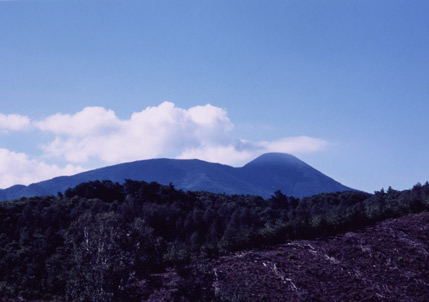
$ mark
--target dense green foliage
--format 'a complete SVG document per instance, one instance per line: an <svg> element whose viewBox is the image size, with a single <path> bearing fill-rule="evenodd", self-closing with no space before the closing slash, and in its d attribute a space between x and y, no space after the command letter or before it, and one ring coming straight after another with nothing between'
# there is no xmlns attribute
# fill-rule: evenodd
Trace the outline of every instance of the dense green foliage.
<svg viewBox="0 0 429 302"><path fill-rule="evenodd" d="M171 285L172 296L181 301L192 300L214 300L216 295L201 280L213 278L204 260L237 251L281 243L291 239L304 238L333 234L368 225L383 220L429 209L429 184L416 185L413 189L399 192L391 189L370 194L354 191L315 195L301 200L283 195L279 190L267 200L254 196L216 194L204 192L184 192L170 186L128 180L122 185L108 181L84 183L66 191L64 195L29 198L0 204L0 297L13 298L77 301L139 301L157 287L156 275L174 266L185 278Z"/></svg>

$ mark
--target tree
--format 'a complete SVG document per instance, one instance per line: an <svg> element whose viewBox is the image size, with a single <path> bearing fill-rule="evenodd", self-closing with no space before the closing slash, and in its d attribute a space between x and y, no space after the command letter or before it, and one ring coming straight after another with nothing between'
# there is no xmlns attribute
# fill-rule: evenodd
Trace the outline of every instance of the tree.
<svg viewBox="0 0 429 302"><path fill-rule="evenodd" d="M83 214L69 229L67 241L71 249L72 262L73 262L71 274L66 289L67 299L71 301L141 301L141 294L137 286L137 281L145 276L159 261L156 260L159 254L156 250L157 245L152 235L152 230L146 226L142 220L138 219L132 224L125 223L120 215L111 212L98 214L94 216L88 213Z"/></svg>

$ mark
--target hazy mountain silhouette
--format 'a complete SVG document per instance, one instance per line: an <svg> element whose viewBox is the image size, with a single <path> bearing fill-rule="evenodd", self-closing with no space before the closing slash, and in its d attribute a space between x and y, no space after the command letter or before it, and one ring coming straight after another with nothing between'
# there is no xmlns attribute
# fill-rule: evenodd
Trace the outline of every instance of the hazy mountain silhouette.
<svg viewBox="0 0 429 302"><path fill-rule="evenodd" d="M292 155L281 153L268 153L259 157L240 168L197 160L157 159L152 159L120 164L89 171L70 176L59 177L26 186L18 185L0 191L0 200L8 200L26 197L45 195L55 195L59 192L64 192L67 188L75 186L83 182L94 180L109 180L122 183L125 179L140 180L149 182L155 181L161 184L167 184L171 183L177 188L185 190L206 191L217 193L259 195L267 198L277 190L281 190L285 195L298 197L309 196L319 193L352 190L318 171Z"/></svg>

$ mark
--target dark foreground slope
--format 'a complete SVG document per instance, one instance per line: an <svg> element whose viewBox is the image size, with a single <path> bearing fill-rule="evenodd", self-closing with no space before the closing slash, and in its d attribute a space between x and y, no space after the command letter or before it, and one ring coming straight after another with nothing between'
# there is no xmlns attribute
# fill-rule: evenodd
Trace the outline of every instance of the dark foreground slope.
<svg viewBox="0 0 429 302"><path fill-rule="evenodd" d="M239 194L248 194L268 197L278 190L289 196L302 197L322 193L351 190L351 189L328 177L292 155L279 153L269 153L261 156L240 168L197 160L152 159L121 164L98 169L71 176L59 177L27 186L18 185L8 189L0 190L0 200L10 200L25 197L52 195L62 192L83 182L98 180L109 180L122 183L127 179L150 182L154 181L166 185L172 183L176 188L193 191L204 191L216 193Z"/></svg>
<svg viewBox="0 0 429 302"><path fill-rule="evenodd" d="M310 240L298 240L264 250L253 250L219 258L211 262L212 268L215 275L212 285L213 289L220 301L387 301L392 302L429 301L429 212L423 212L384 222L357 232L350 232L326 239ZM172 297L165 287L152 295L149 301L170 301ZM177 273L171 272L162 275L164 284L179 282L180 278Z"/></svg>

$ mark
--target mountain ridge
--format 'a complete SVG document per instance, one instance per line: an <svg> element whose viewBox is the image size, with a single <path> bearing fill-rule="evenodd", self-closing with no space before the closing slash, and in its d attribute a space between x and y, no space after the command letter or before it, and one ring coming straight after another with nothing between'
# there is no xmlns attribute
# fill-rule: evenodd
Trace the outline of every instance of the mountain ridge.
<svg viewBox="0 0 429 302"><path fill-rule="evenodd" d="M163 158L142 160L114 165L96 169L69 176L61 176L25 186L21 185L16 185L9 188L0 190L0 200L6 200L43 195L53 195L84 182L98 180L108 180L121 183L128 179L151 182L155 181L161 184L172 184L179 189L195 191L207 191L215 193L259 195L263 197L269 197L277 190L281 190L285 195L298 197L309 196L316 194L340 191L353 190L329 177L292 155L284 153L267 153L258 157L241 167L233 167L222 164L208 162L196 159L173 159Z"/></svg>

